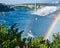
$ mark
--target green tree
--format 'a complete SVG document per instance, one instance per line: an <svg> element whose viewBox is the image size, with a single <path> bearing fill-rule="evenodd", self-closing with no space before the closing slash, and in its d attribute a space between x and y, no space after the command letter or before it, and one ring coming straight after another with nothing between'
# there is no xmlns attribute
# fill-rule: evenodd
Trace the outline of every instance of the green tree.
<svg viewBox="0 0 60 48"><path fill-rule="evenodd" d="M53 35L53 40L51 44L51 48L56 48L60 47L60 33L59 32L54 34Z"/></svg>
<svg viewBox="0 0 60 48"><path fill-rule="evenodd" d="M32 44L33 48L40 48L41 43L39 42L43 40L43 37L39 36L37 37L35 37L31 42L31 46Z"/></svg>
<svg viewBox="0 0 60 48"><path fill-rule="evenodd" d="M19 44L21 40L21 34L25 31L23 30L19 32L18 30L19 29L15 27L16 25L17 24L12 25L9 29L7 26L2 26L0 23L0 47L3 48L13 48L18 45L19 45Z"/></svg>

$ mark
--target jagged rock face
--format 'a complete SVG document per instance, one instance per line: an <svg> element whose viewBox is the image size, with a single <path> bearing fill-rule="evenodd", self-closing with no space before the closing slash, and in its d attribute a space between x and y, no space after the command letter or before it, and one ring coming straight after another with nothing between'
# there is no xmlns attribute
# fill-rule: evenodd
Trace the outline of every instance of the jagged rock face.
<svg viewBox="0 0 60 48"><path fill-rule="evenodd" d="M5 12L14 11L14 8L11 8L7 6L0 3L0 12Z"/></svg>

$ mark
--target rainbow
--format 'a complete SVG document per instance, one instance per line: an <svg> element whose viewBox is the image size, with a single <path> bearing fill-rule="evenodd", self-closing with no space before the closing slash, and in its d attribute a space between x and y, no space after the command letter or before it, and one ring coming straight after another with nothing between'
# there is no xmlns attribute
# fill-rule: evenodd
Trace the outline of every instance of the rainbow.
<svg viewBox="0 0 60 48"><path fill-rule="evenodd" d="M54 19L52 23L46 33L44 39L49 39L47 38L51 35L50 34L58 21L60 18L60 13L58 13L58 14Z"/></svg>

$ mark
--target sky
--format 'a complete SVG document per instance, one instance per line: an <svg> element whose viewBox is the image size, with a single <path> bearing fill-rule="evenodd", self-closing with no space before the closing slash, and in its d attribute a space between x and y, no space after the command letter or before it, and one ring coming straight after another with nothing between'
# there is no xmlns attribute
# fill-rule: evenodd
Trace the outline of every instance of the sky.
<svg viewBox="0 0 60 48"><path fill-rule="evenodd" d="M49 3L54 2L58 2L60 0L0 0L0 3L12 4L17 4L28 3Z"/></svg>

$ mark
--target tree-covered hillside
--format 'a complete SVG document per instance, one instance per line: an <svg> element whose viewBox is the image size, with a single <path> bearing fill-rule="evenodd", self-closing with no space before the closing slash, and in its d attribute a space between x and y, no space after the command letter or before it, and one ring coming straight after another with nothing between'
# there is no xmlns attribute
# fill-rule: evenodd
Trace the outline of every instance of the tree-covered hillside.
<svg viewBox="0 0 60 48"><path fill-rule="evenodd" d="M7 26L2 26L2 24L0 24L0 48L60 48L60 33L59 32L55 34L53 34L53 38L52 42L47 39L48 40L43 40L43 38L44 37L40 36L33 38L28 37L30 38L23 38L22 40L21 35L23 34L24 30L23 30L19 32L17 26L16 28L16 24L12 25L9 29Z"/></svg>

